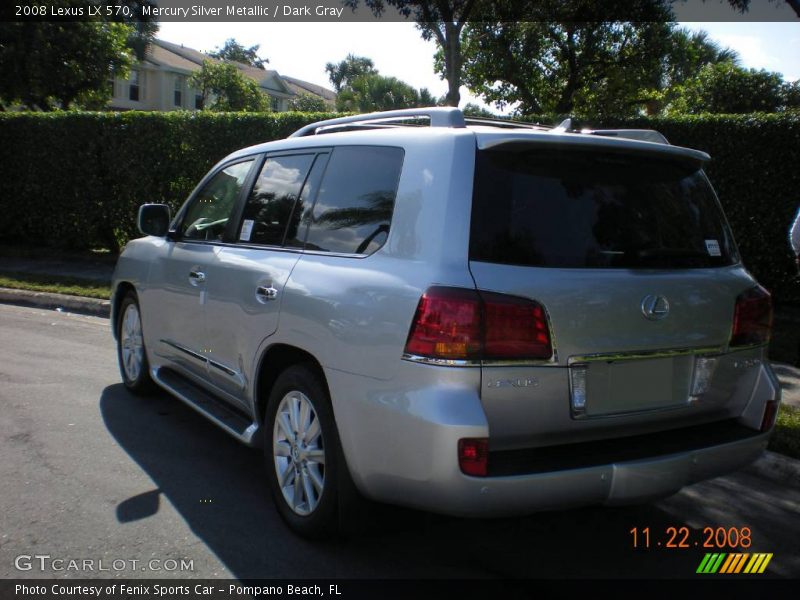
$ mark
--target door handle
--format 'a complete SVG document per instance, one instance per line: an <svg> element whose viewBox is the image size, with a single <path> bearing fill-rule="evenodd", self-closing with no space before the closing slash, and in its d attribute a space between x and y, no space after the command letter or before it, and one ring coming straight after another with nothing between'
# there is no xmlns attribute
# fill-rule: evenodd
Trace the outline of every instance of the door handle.
<svg viewBox="0 0 800 600"><path fill-rule="evenodd" d="M278 294L278 290L271 286L261 285L256 288L256 299L260 302L265 303L272 300L276 299Z"/></svg>
<svg viewBox="0 0 800 600"><path fill-rule="evenodd" d="M206 278L205 273L195 270L190 270L189 275L190 283L196 286L200 284L205 282Z"/></svg>

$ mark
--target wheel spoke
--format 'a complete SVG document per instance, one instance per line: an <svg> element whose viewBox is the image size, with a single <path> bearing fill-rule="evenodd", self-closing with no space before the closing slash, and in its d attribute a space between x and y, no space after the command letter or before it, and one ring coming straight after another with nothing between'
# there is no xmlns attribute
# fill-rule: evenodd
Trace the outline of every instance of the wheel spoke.
<svg viewBox="0 0 800 600"><path fill-rule="evenodd" d="M292 475L295 475L295 481L296 479L296 471L294 466L290 461L286 465L284 470L280 473L279 480L279 484L281 488L284 488L292 483Z"/></svg>
<svg viewBox="0 0 800 600"><path fill-rule="evenodd" d="M323 465L325 464L325 450L317 448L309 450L306 454L307 459L312 462Z"/></svg>
<svg viewBox="0 0 800 600"><path fill-rule="evenodd" d="M295 433L300 431L299 422L299 405L302 400L296 397L292 397L290 400L290 421L292 429Z"/></svg>
<svg viewBox="0 0 800 600"><path fill-rule="evenodd" d="M324 484L323 479L318 470L318 465L314 463L308 465L307 469L307 473L308 477L316 490L318 496L321 495Z"/></svg>
<svg viewBox="0 0 800 600"><path fill-rule="evenodd" d="M315 417L311 422L308 427L305 433L305 437L304 442L308 445L312 444L320 434L319 418Z"/></svg>
<svg viewBox="0 0 800 600"><path fill-rule="evenodd" d="M302 507L303 487L301 481L302 473L296 473L294 480L294 487L293 489L294 493L293 500L295 509L298 510Z"/></svg>
<svg viewBox="0 0 800 600"><path fill-rule="evenodd" d="M307 503L309 511L313 511L317 504L317 500L309 477L304 471L302 474L302 482L304 493Z"/></svg>
<svg viewBox="0 0 800 600"><path fill-rule="evenodd" d="M310 412L311 412L309 403L302 398L299 402L300 404L298 430L301 439L305 439L305 435L309 425L310 416Z"/></svg>
<svg viewBox="0 0 800 600"><path fill-rule="evenodd" d="M284 436L287 440L294 440L294 434L290 423L289 418L285 412L281 412L276 420Z"/></svg>
<svg viewBox="0 0 800 600"><path fill-rule="evenodd" d="M274 444L274 452L275 456L284 457L289 457L291 454L291 448L289 444L285 440L281 440Z"/></svg>

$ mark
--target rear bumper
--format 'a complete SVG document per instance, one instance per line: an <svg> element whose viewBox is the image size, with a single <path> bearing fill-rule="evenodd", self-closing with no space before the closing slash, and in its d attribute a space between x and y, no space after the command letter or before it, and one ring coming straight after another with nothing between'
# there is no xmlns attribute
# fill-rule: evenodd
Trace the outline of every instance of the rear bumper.
<svg viewBox="0 0 800 600"><path fill-rule="evenodd" d="M448 512L465 516L497 516L529 513L535 510L559 509L576 506L597 504L616 505L634 504L671 495L687 485L733 471L757 459L767 446L769 434L760 434L744 440L696 450L635 461L614 463L581 469L574 469L529 475L485 478L466 478L458 496L464 500L457 506L451 506Z"/></svg>
<svg viewBox="0 0 800 600"><path fill-rule="evenodd" d="M479 377L474 381L456 378L452 369L443 371L454 378L443 382L440 368L414 366L415 381L406 388L345 373L326 370L345 457L357 488L371 499L452 515L483 517L521 515L537 511L598 504L615 505L634 504L670 495L687 485L734 471L758 458L767 446L769 434L757 431L766 401L780 399L778 383L768 366L761 366L746 411L718 436L688 436L685 445L665 444L649 454L610 453L607 458L580 460L580 452L574 453L571 460L525 471L525 467L494 471L490 452L489 477L473 477L462 474L457 463L458 439L470 437L489 437L489 427L479 399ZM720 429L715 423L708 431Z"/></svg>

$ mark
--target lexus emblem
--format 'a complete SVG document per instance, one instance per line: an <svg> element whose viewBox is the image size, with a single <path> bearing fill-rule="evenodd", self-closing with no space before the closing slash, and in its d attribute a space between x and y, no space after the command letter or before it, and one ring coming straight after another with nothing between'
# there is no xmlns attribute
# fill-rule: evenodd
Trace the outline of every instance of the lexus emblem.
<svg viewBox="0 0 800 600"><path fill-rule="evenodd" d="M641 309L644 316L649 320L660 320L666 317L669 313L669 303L665 296L651 295L646 295L641 302Z"/></svg>

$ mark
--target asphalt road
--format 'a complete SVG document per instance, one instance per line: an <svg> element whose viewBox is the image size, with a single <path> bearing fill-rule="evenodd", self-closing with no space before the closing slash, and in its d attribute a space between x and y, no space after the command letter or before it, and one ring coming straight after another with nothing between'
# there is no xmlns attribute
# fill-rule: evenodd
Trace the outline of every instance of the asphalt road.
<svg viewBox="0 0 800 600"><path fill-rule="evenodd" d="M312 543L296 538L283 525L269 500L259 452L242 446L166 393L147 399L133 397L120 385L112 339L107 320L0 304L0 577L195 577L280 578L381 577L692 577L702 557L703 527L751 527L753 545L746 551L775 553L766 575L800 578L800 466L771 454L740 473L693 486L657 504L631 508L598 508L545 513L521 519L461 520L392 509L374 511L364 533L343 541ZM692 527L689 549L665 549L668 527ZM651 549L633 549L630 529L650 527ZM92 570L73 570L68 562L51 564L51 559L93 559ZM192 571L151 571L146 566L172 568L182 559L192 561ZM50 555L50 559L17 559L18 556Z"/></svg>

